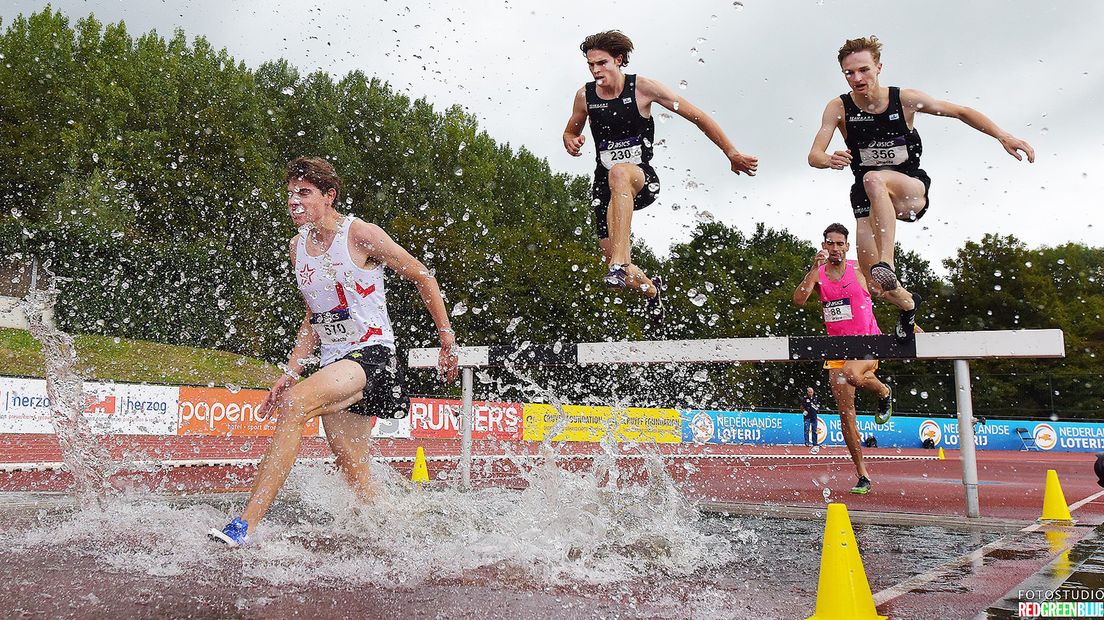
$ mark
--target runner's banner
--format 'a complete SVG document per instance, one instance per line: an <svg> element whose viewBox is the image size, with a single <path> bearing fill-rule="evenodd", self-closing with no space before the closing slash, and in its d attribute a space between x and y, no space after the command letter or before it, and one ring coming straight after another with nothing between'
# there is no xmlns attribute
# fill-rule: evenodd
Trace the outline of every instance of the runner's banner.
<svg viewBox="0 0 1104 620"><path fill-rule="evenodd" d="M459 425L462 402L458 400L419 398L411 398L409 419L410 437L417 439L452 439L460 437ZM524 409L522 403L484 401L473 401L472 406L473 420L472 435L473 439L483 439L492 438L510 440L520 440L523 436Z"/></svg>
<svg viewBox="0 0 1104 620"><path fill-rule="evenodd" d="M682 425L679 411L672 409L644 408L617 408L594 406L565 405L561 408L548 404L535 404L525 403L524 408L524 440L541 441L550 437L552 441L598 442L608 435L619 442L677 443L682 440Z"/></svg>

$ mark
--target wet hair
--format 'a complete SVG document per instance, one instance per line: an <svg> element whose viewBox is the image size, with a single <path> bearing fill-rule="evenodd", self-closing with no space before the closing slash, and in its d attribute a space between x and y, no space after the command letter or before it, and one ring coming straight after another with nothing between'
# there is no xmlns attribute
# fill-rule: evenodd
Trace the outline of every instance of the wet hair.
<svg viewBox="0 0 1104 620"><path fill-rule="evenodd" d="M584 55L590 50L595 49L607 52L615 58L621 55L622 59L622 66L627 66L629 62L629 55L634 49L632 41L623 33L617 30L611 30L597 33L586 37L579 47Z"/></svg>
<svg viewBox="0 0 1104 620"><path fill-rule="evenodd" d="M880 63L880 53L882 48L882 44L875 35L871 35L867 37L846 40L842 47L838 50L838 60L842 65L842 60L850 54L865 51L869 51L875 64Z"/></svg>
<svg viewBox="0 0 1104 620"><path fill-rule="evenodd" d="M335 190L334 204L336 204L342 187L342 181L332 164L323 158L314 156L302 156L288 162L285 182L290 182L294 180L303 180L315 185L324 195L331 189Z"/></svg>
<svg viewBox="0 0 1104 620"><path fill-rule="evenodd" d="M827 235L830 233L837 233L843 235L846 241L847 237L848 239L849 231L843 224L839 223L833 223L827 227L824 231L823 235L825 240L827 240Z"/></svg>

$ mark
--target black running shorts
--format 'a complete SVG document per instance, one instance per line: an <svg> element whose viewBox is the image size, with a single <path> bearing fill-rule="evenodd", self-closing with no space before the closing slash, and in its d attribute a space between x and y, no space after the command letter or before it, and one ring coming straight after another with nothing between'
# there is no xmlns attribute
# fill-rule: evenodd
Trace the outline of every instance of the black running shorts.
<svg viewBox="0 0 1104 620"><path fill-rule="evenodd" d="M391 419L405 418L409 412L409 397L404 394L404 376L403 367L395 353L383 346L369 346L349 353L341 359L356 362L364 369L366 380L362 400L349 407L349 411L360 415Z"/></svg>
<svg viewBox="0 0 1104 620"><path fill-rule="evenodd" d="M855 181L850 190L850 198L855 218L859 219L869 217L871 205L861 178ZM897 220L914 222L919 220L926 212L930 204L929 190L931 182L930 177L922 170L918 170L906 172L900 171L908 176L919 179L924 184L925 192L925 204L918 212L908 217L898 217Z"/></svg>
<svg viewBox="0 0 1104 620"><path fill-rule="evenodd" d="M599 239L607 239L609 235L607 212L611 197L608 176L608 170L602 166L597 166L592 187L592 204L594 212L596 230ZM655 201L660 190L660 182L656 173L650 164L637 164L645 174L645 183L641 190L636 196L634 202L634 210L639 210L651 204Z"/></svg>

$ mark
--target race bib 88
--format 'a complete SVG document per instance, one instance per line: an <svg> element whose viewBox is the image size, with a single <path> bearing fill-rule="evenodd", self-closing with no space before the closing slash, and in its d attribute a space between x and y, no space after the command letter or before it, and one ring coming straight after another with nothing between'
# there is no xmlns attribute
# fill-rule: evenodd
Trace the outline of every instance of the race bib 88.
<svg viewBox="0 0 1104 620"><path fill-rule="evenodd" d="M825 322L830 323L851 320L853 317L849 299L834 300L823 302L823 313Z"/></svg>

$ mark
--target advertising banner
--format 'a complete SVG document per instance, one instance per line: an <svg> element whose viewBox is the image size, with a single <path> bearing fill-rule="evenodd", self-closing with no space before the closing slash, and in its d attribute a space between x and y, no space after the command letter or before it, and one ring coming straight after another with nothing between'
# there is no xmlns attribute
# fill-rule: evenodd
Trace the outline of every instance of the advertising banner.
<svg viewBox="0 0 1104 620"><path fill-rule="evenodd" d="M796 413L685 410L681 413L683 442L760 445L803 445L803 415ZM1059 422L1015 420L987 420L985 424L976 424L974 444L980 450L1022 450L1030 448L1043 451L1086 452L1104 451L1104 424L1084 422ZM859 415L856 420L860 438L874 437L879 447L921 448L925 439L931 439L935 447L958 449L960 437L956 418L931 418L896 416L883 425L876 424L872 415ZM818 415L817 442L824 445L845 446L841 423L838 415Z"/></svg>
<svg viewBox="0 0 1104 620"><path fill-rule="evenodd" d="M260 413L260 406L267 395L267 390L242 389L235 392L222 388L185 387L179 387L179 435L247 436L262 437L271 436L275 428L275 418ZM318 436L320 420L316 417L305 424L304 436Z"/></svg>
<svg viewBox="0 0 1104 620"><path fill-rule="evenodd" d="M460 438L459 425L459 418L462 402L458 400L411 398L409 425L411 438L418 439ZM524 410L521 403L473 401L473 439L498 438L496 439L519 440L523 437Z"/></svg>
<svg viewBox="0 0 1104 620"><path fill-rule="evenodd" d="M177 387L87 382L83 386L85 396L83 404L84 415L93 432L108 434L137 434L156 435L176 433ZM55 432L52 420L51 403L46 391L46 381L41 379L0 378L0 432L17 433L51 434Z"/></svg>
<svg viewBox="0 0 1104 620"><path fill-rule="evenodd" d="M793 414L765 412L697 410L682 411L682 442L687 443L744 444L801 444L803 429L799 415L795 425Z"/></svg>
<svg viewBox="0 0 1104 620"><path fill-rule="evenodd" d="M643 408L620 408L568 405L562 406L562 413L554 405L525 403L524 408L524 429L523 436L525 440L540 441L550 437L554 441L569 441L598 442L611 432L616 441L667 443L679 443L682 438L682 421L679 412L673 409Z"/></svg>

